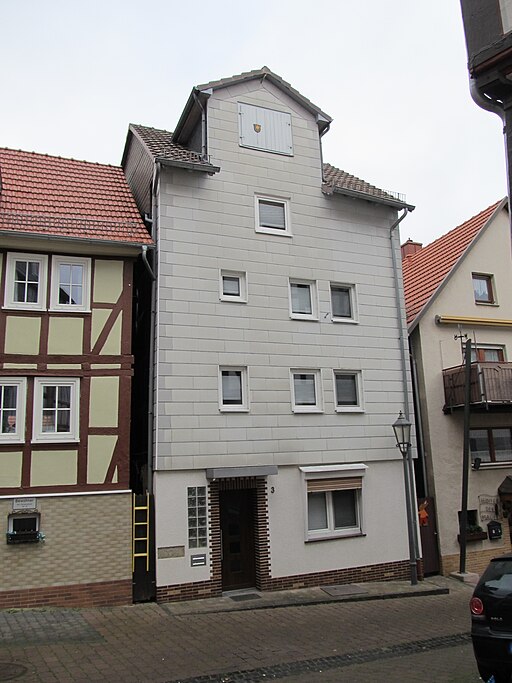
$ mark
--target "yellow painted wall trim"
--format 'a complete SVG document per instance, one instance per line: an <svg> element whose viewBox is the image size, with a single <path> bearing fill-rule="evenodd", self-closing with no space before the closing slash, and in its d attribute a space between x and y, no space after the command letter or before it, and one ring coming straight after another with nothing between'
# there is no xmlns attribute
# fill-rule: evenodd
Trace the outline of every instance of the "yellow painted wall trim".
<svg viewBox="0 0 512 683"><path fill-rule="evenodd" d="M505 327L512 327L512 320L504 319L481 318L460 316L435 315L435 320L436 324L451 324L456 325L460 324L480 326Z"/></svg>

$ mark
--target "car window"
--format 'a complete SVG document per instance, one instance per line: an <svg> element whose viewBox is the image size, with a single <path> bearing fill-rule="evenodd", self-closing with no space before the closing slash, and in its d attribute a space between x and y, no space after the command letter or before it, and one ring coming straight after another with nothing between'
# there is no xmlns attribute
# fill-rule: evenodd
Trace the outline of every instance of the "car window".
<svg viewBox="0 0 512 683"><path fill-rule="evenodd" d="M480 587L493 592L512 592L512 562L508 560L506 561L497 561L491 562L489 566L484 573L480 581Z"/></svg>

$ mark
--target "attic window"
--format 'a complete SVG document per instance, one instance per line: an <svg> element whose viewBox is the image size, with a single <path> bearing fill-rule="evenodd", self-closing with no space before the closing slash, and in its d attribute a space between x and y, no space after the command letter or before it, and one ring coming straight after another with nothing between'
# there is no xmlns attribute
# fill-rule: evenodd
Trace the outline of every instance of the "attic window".
<svg viewBox="0 0 512 683"><path fill-rule="evenodd" d="M289 113L272 110L244 103L238 103L239 121L239 134L240 146L285 155L293 156L291 116Z"/></svg>

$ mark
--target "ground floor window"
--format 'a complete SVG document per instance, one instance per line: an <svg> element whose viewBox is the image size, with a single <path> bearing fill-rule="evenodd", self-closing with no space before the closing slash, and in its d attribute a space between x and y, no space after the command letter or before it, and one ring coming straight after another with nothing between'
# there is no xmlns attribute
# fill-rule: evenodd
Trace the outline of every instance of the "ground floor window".
<svg viewBox="0 0 512 683"><path fill-rule="evenodd" d="M341 465L329 467L305 467L301 468L305 476L307 503L307 523L306 536L307 540L312 540L362 534L362 500L363 478L366 468L364 464L342 466Z"/></svg>

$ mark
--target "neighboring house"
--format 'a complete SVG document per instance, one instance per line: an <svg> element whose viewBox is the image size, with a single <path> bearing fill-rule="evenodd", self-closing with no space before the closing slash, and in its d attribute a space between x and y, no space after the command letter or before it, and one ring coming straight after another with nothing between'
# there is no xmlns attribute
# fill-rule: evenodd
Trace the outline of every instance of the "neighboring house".
<svg viewBox="0 0 512 683"><path fill-rule="evenodd" d="M421 495L427 498L428 525L422 526L425 570L436 570L436 553L440 552L440 570L446 574L459 569L459 513L462 503L462 476L464 391L463 344L468 336L472 341L470 440L472 466L469 475L468 517L467 571L482 571L491 556L511 550L507 516L511 503L502 486L507 487L508 475L512 473L512 308L512 271L510 225L506 199L485 210L424 248L420 244L409 241L402 246L404 283L411 349L418 379L417 390L423 447L419 451L425 474ZM492 528L498 521L502 526L502 536L490 541L489 521ZM435 536L436 512L438 525L437 548Z"/></svg>
<svg viewBox="0 0 512 683"><path fill-rule="evenodd" d="M139 435L145 433L142 416L150 414L148 463L137 461L145 485L154 492L156 511L156 598L163 601L217 595L224 590L245 588L272 589L408 577L409 565L402 458L395 445L392 423L411 401L404 311L396 306L402 295L396 212L413 208L400 199L323 162L320 141L332 119L266 67L194 88L174 132L130 125L122 165L140 210L151 221L156 247L154 300L144 310L155 311L152 327L155 342L138 345L151 351L145 361L154 369L149 405L137 414Z"/></svg>
<svg viewBox="0 0 512 683"><path fill-rule="evenodd" d="M140 253L143 245L152 245L120 168L8 149L0 149L0 460L0 525L3 541L0 545L0 608L48 605L107 605L129 603L132 598L132 495L129 484L130 391L132 370L131 334L133 261Z"/></svg>

